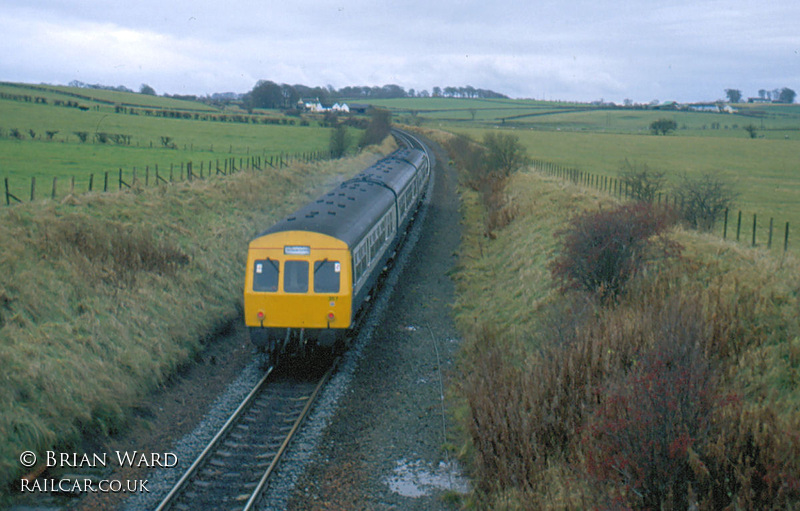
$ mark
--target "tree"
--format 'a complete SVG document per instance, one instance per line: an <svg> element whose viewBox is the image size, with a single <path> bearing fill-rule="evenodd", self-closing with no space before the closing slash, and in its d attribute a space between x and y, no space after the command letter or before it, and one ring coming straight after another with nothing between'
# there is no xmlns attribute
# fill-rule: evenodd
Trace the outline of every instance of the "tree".
<svg viewBox="0 0 800 511"><path fill-rule="evenodd" d="M792 89L786 88L781 89L777 100L781 102L781 103L785 103L790 104L794 102L796 94Z"/></svg>
<svg viewBox="0 0 800 511"><path fill-rule="evenodd" d="M661 118L651 123L650 128L653 133L657 135L660 134L665 135L670 132L677 129L677 123L674 119Z"/></svg>
<svg viewBox="0 0 800 511"><path fill-rule="evenodd" d="M283 88L277 84L271 81L259 80L254 88L250 92L245 95L244 103L248 109L257 108L280 108L284 101Z"/></svg>
<svg viewBox="0 0 800 511"><path fill-rule="evenodd" d="M749 133L751 139L755 139L757 135L757 128L754 124L750 124L746 126L743 129Z"/></svg>
<svg viewBox="0 0 800 511"><path fill-rule="evenodd" d="M485 134L483 141L486 151L484 155L485 162L484 165L488 173L503 179L507 178L514 172L528 163L528 157L525 147L520 143L519 138L513 135L505 133L496 133L490 132Z"/></svg>
<svg viewBox="0 0 800 511"><path fill-rule="evenodd" d="M681 216L691 227L709 232L715 225L724 212L731 207L737 195L729 184L713 173L708 173L694 179L685 174L674 193L680 198L682 207Z"/></svg>
<svg viewBox="0 0 800 511"><path fill-rule="evenodd" d="M337 125L331 133L330 142L330 150L332 158L340 158L346 154L349 143L349 139L346 127L343 125Z"/></svg>
<svg viewBox="0 0 800 511"><path fill-rule="evenodd" d="M150 86L146 84L142 84L140 87L140 94L148 95L152 95L154 96L156 95L156 91Z"/></svg>
<svg viewBox="0 0 800 511"><path fill-rule="evenodd" d="M727 96L730 103L740 103L742 95L741 91L737 89L725 89L726 96Z"/></svg>
<svg viewBox="0 0 800 511"><path fill-rule="evenodd" d="M359 144L360 148L370 145L379 144L389 135L391 127L391 112L387 110L377 108L373 108L371 112L371 118L366 130Z"/></svg>

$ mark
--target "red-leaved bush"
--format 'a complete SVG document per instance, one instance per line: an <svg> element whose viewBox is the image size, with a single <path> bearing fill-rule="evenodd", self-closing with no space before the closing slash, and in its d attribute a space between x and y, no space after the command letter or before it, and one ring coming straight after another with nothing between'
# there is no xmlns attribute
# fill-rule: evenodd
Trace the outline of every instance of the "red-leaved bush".
<svg viewBox="0 0 800 511"><path fill-rule="evenodd" d="M639 509L660 509L666 502L670 509L687 509L688 484L694 479L690 458L695 455L693 449L707 443L713 412L717 399L713 374L697 349L665 347L645 354L627 375L604 386L604 400L588 420L584 436L585 467L589 474L601 481L612 497L622 498Z"/></svg>
<svg viewBox="0 0 800 511"><path fill-rule="evenodd" d="M654 208L651 204L640 203L632 205L625 205L615 209L582 213L571 219L567 228L555 234L562 240L560 253L551 265L551 272L556 279L561 281L565 288L574 287L598 293L604 298L617 296L623 286L647 261L679 254L680 248L678 244L667 239L663 234L674 222L674 218L667 210Z"/></svg>

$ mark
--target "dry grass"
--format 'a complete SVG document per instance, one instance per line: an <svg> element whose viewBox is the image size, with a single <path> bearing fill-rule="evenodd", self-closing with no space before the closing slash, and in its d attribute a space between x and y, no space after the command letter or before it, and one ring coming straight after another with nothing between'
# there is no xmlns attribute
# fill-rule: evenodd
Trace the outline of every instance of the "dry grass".
<svg viewBox="0 0 800 511"><path fill-rule="evenodd" d="M394 142L390 142L351 159L259 172L244 172L226 177L117 194L86 194L57 202L45 201L0 209L0 238L4 239L0 260L0 366L3 391L0 395L0 486L6 486L20 474L19 454L26 450L66 449L81 435L111 433L124 426L126 415L141 394L165 381L178 367L189 362L204 340L240 315L247 243L254 235L332 185L363 168L391 150Z"/></svg>

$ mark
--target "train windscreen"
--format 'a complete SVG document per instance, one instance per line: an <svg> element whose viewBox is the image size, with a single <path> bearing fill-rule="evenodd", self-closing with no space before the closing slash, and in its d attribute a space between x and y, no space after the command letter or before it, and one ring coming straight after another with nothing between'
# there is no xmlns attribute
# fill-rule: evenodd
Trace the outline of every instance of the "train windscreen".
<svg viewBox="0 0 800 511"><path fill-rule="evenodd" d="M324 260L314 262L314 293L338 293L340 289L340 284L341 264L337 261Z"/></svg>

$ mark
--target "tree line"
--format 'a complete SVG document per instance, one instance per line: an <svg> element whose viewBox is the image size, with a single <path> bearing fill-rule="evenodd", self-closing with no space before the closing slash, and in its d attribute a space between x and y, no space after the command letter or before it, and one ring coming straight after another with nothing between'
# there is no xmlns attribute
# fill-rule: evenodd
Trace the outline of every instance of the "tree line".
<svg viewBox="0 0 800 511"><path fill-rule="evenodd" d="M423 98L434 97L479 98L508 98L508 96L490 90L477 88L471 86L459 87L450 86L446 87L433 87L432 91L425 90L405 89L399 85L391 84L380 86L347 86L337 90L330 85L323 87L311 87L299 84L294 85L280 84L267 80L259 80L251 91L245 94L243 98L243 103L246 109L261 108L281 108L285 109L294 108L299 100L303 98L314 98L323 103L330 103L342 100L410 98L418 97Z"/></svg>
<svg viewBox="0 0 800 511"><path fill-rule="evenodd" d="M778 89L778 88L772 90L762 89L758 90L758 99L766 101L770 101L780 103L792 104L794 101L796 96L796 92L789 88L786 87ZM732 103L741 103L743 96L741 90L737 89L725 89L725 93L728 99Z"/></svg>

